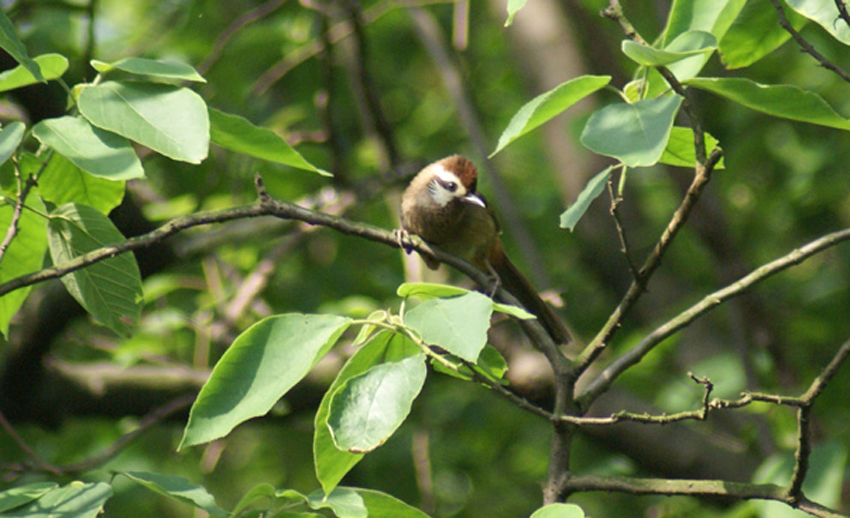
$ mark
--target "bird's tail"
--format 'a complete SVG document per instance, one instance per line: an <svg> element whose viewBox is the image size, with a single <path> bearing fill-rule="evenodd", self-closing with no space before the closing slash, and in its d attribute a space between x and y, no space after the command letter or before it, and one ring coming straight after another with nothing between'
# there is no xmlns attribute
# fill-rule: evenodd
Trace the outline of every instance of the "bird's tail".
<svg viewBox="0 0 850 518"><path fill-rule="evenodd" d="M567 344L570 340L570 335L563 321L556 315L551 307L545 303L527 279L505 254L501 254L500 260L494 261L491 265L500 278L501 285L509 292L531 313L535 315L556 344Z"/></svg>

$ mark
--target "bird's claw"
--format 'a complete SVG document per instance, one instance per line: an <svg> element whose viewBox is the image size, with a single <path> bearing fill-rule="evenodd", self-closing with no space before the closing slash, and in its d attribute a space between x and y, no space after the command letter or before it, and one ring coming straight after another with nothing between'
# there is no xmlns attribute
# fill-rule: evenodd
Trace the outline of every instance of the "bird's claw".
<svg viewBox="0 0 850 518"><path fill-rule="evenodd" d="M393 234L397 243L402 250L409 254L414 250L414 243L409 232L405 228L401 228L393 230Z"/></svg>

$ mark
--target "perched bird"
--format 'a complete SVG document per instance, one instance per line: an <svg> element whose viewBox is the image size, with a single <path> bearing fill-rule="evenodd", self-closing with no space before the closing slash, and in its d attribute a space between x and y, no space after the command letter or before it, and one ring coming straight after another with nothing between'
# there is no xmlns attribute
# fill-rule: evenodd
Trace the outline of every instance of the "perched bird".
<svg viewBox="0 0 850 518"><path fill-rule="evenodd" d="M415 176L403 195L401 206L401 222L403 231L418 235L427 242L450 254L463 258L486 273L495 274L502 286L515 297L529 311L536 316L553 340L559 344L566 344L570 338L565 326L506 255L499 237L500 228L492 210L481 195L477 193L477 169L471 160L459 155L452 155L427 166ZM439 263L426 257L426 265L435 270Z"/></svg>

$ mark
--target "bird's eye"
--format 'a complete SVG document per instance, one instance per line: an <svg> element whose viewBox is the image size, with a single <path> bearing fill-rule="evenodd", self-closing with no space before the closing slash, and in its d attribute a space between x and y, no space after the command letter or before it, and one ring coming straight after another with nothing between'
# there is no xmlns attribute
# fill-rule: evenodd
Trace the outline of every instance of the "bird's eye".
<svg viewBox="0 0 850 518"><path fill-rule="evenodd" d="M453 192L457 191L458 185L456 182L449 182L445 184L445 188L450 192Z"/></svg>

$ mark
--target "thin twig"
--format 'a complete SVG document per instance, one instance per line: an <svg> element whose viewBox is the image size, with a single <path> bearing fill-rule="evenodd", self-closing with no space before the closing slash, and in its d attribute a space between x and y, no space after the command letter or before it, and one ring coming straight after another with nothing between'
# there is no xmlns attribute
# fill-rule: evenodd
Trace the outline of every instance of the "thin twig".
<svg viewBox="0 0 850 518"><path fill-rule="evenodd" d="M631 256L625 231L620 215L619 208L623 200L621 196L616 195L613 188L612 180L607 181L607 187L611 201L610 212L614 220L616 229L620 243L621 252L625 258L634 280L638 281L642 286L645 289L638 269Z"/></svg>
<svg viewBox="0 0 850 518"><path fill-rule="evenodd" d="M789 33L805 52L812 56L821 66L835 73L845 81L850 83L850 74L831 62L814 48L810 43L806 41L796 29L790 23L779 0L770 0L777 12L780 25L785 31ZM846 20L846 6L841 16ZM843 4L842 0L835 0L836 4ZM839 7L839 12L842 13L842 7Z"/></svg>
<svg viewBox="0 0 850 518"><path fill-rule="evenodd" d="M833 0L839 12L839 16L850 28L850 13L848 13L847 5L845 4L844 0Z"/></svg>
<svg viewBox="0 0 850 518"><path fill-rule="evenodd" d="M35 467L44 471L49 472L55 475L59 475L63 472L58 468L47 463L29 446L17 432L0 410L0 425L18 447L22 451L30 458Z"/></svg>

